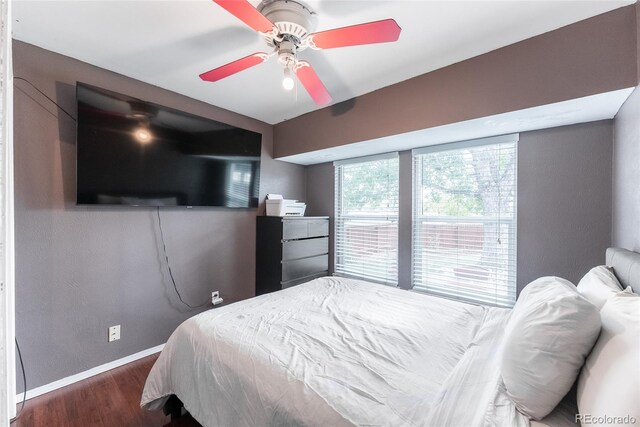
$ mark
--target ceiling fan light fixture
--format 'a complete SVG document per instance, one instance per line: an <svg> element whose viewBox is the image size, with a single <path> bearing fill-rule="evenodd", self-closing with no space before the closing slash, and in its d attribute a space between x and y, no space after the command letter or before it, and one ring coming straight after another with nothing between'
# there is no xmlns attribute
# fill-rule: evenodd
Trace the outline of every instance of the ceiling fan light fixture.
<svg viewBox="0 0 640 427"><path fill-rule="evenodd" d="M291 68L287 67L284 70L284 77L282 81L282 85L285 90L290 91L294 88L295 83L290 69Z"/></svg>

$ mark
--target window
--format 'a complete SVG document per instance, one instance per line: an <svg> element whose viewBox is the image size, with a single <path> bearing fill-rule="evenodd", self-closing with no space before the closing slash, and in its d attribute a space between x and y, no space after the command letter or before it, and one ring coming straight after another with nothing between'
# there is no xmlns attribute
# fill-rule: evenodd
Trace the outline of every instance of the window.
<svg viewBox="0 0 640 427"><path fill-rule="evenodd" d="M413 276L413 289L455 299L507 307L514 306L516 295L516 195L517 135L483 140L429 147L414 151Z"/></svg>
<svg viewBox="0 0 640 427"><path fill-rule="evenodd" d="M398 172L399 166L397 152L389 155L376 156L339 162L335 163L335 257L335 271L338 275L349 276L397 286L398 210Z"/></svg>

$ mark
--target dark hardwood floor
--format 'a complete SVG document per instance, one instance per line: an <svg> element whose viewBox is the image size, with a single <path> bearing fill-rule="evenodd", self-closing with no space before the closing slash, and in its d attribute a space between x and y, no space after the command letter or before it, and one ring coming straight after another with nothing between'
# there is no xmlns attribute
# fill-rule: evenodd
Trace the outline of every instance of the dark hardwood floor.
<svg viewBox="0 0 640 427"><path fill-rule="evenodd" d="M142 391L147 376L158 355L153 355L82 381L29 400L25 404L24 409L17 419L10 425L14 427L35 427L45 426L50 427L65 426L106 426L110 427L167 426L186 427L201 426L187 414L173 421L161 411L150 412L140 408L139 404Z"/></svg>

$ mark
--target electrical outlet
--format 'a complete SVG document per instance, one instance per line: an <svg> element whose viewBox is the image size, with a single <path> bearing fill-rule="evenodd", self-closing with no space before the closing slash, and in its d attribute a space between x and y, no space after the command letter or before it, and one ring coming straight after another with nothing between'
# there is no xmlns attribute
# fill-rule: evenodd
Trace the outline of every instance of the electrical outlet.
<svg viewBox="0 0 640 427"><path fill-rule="evenodd" d="M220 296L219 291L215 291L213 292L212 293L212 299L211 301L214 306L222 303L223 301L222 297L221 299Z"/></svg>
<svg viewBox="0 0 640 427"><path fill-rule="evenodd" d="M121 327L120 325L117 325L109 327L108 332L108 341L111 342L115 341L120 339L120 331Z"/></svg>

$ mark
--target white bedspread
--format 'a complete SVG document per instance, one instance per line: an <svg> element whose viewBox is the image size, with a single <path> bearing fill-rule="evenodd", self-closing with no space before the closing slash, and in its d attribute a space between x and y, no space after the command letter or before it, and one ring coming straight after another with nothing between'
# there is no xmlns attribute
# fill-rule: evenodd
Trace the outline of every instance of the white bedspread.
<svg viewBox="0 0 640 427"><path fill-rule="evenodd" d="M159 409L170 394L177 394L189 412L204 426L359 425L418 426L529 426L529 421L518 412L504 393L499 371L502 336L510 310L470 305L356 280L336 278L321 278L305 284L205 312L186 321L173 333L150 373L143 392L141 405L149 409Z"/></svg>

